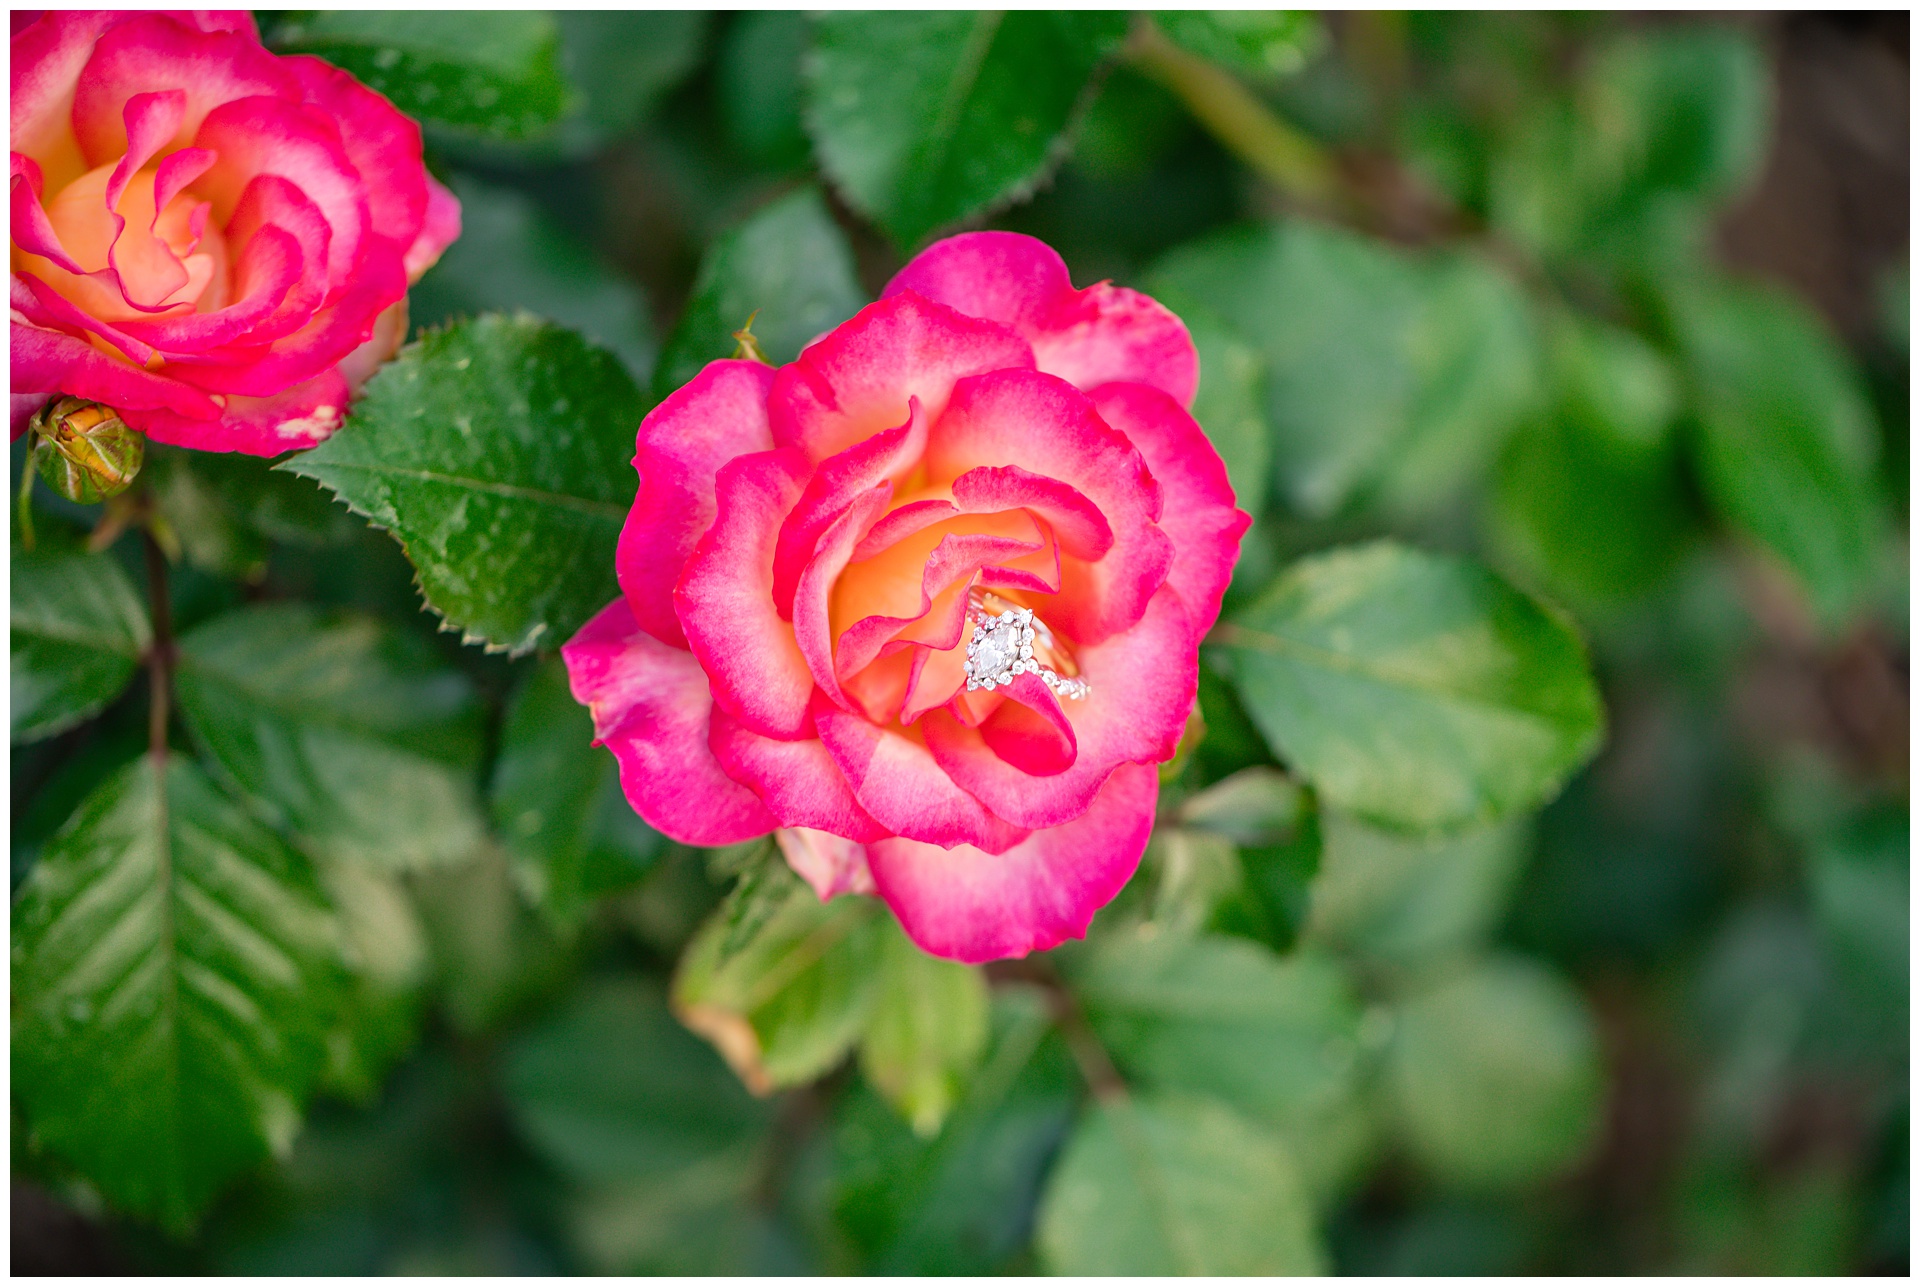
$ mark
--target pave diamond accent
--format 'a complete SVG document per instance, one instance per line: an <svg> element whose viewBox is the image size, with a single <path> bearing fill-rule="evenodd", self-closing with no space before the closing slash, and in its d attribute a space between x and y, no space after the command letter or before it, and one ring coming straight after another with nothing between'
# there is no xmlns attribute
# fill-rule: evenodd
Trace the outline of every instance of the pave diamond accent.
<svg viewBox="0 0 1920 1287"><path fill-rule="evenodd" d="M997 615L980 613L967 647L966 674L968 691L982 689L988 691L1010 683L1021 673L1035 673L1059 697L1077 700L1087 696L1090 687L1083 678L1064 679L1051 668L1033 659L1037 623L1030 608L1015 608Z"/></svg>

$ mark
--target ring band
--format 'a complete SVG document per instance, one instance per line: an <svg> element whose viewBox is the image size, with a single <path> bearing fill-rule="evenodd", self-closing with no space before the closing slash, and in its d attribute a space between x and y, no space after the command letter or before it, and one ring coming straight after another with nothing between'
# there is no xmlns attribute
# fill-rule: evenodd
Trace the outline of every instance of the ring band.
<svg viewBox="0 0 1920 1287"><path fill-rule="evenodd" d="M999 596L976 588L968 594L968 616L975 624L966 649L967 691L988 690L1011 683L1021 673L1035 673L1060 699L1083 700L1091 689L1062 644L1031 609L1011 604ZM994 605L1003 605L1001 612L993 612Z"/></svg>

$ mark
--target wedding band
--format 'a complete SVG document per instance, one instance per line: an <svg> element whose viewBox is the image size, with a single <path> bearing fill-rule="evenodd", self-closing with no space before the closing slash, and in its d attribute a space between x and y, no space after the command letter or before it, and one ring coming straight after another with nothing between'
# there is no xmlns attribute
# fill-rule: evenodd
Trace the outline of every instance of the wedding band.
<svg viewBox="0 0 1920 1287"><path fill-rule="evenodd" d="M968 595L968 615L975 625L966 650L967 690L991 690L1010 683L1021 673L1035 673L1060 699L1083 700L1091 690L1064 646L1030 609L1014 605L988 591L975 588ZM997 613L994 605L1004 605Z"/></svg>

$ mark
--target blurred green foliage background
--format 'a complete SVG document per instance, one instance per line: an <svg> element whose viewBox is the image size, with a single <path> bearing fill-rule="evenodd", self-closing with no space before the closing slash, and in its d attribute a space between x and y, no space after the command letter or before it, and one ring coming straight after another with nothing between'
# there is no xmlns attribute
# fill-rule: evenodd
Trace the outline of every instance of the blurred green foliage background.
<svg viewBox="0 0 1920 1287"><path fill-rule="evenodd" d="M860 900L821 913L752 853L697 853L655 835L628 810L540 629L612 597L610 570L562 560L481 589L393 520L395 539L264 462L153 449L148 482L182 549L170 575L180 729L224 790L271 807L244 815L211 785L179 785L207 830L268 849L298 835L311 904L340 913L345 956L301 958L347 1019L285 1038L313 1055L320 1096L260 1128L274 1156L208 1174L199 1202L164 1210L72 1141L46 1034L21 1017L23 913L16 904L12 1229L15 1272L875 1272L1906 1273L1909 1258L1907 17L1638 18L1523 14L499 14L262 14L270 45L330 57L424 119L430 163L463 200L465 234L411 294L414 328L521 309L592 340L508 317L430 339L411 360L524 352L586 376L545 436L624 470L637 415L730 346L747 314L776 362L859 307L925 241L962 225L1023 230L1057 247L1080 285L1106 277L1153 292L1187 320L1203 358L1197 416L1257 519L1204 665L1201 738L1165 777L1160 827L1140 874L1079 945L971 977L943 975ZM73 552L99 514L42 496L40 561L14 560L13 877L16 892L77 810L104 827L139 806L137 782L100 794L148 745L140 548L129 535L103 560ZM1514 639L1585 641L1606 710L1599 755L1577 692L1551 664L1510 686L1564 737L1545 745L1487 727L1485 763L1340 774L1358 713L1299 700L1314 685L1262 646L1329 577L1416 616L1471 600ZM755 1034L778 1092L759 1097L667 1007L675 995ZM87 655L61 652L58 625L77 583L87 590ZM514 658L437 631L419 596L478 637L550 650ZM376 382L356 416L396 424L414 396ZM751 948L721 943L756 879ZM803 972L808 996L764 990L770 960ZM1385 726L1412 741L1434 716L1410 699ZM1555 608L1551 617L1453 556L1473 557ZM299 471L331 485L348 448L330 444ZM853 999L876 970L905 993Z"/></svg>

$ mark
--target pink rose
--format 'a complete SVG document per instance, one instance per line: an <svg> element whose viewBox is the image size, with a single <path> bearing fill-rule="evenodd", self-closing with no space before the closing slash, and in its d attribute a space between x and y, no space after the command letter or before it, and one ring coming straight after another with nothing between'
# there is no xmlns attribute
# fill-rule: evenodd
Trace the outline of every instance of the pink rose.
<svg viewBox="0 0 1920 1287"><path fill-rule="evenodd" d="M978 232L940 241L906 266L877 301L778 370L747 361L716 361L646 416L637 438L638 493L618 546L622 594L563 648L575 696L591 708L599 740L616 754L628 800L659 831L691 845L723 845L777 829L787 859L824 899L847 891L878 893L927 952L970 962L1020 955L1078 936L1134 872L1153 824L1160 762L1173 755L1196 696L1198 642L1216 618L1245 527L1220 459L1186 410L1198 383L1197 357L1183 323L1151 298L1104 283L1075 291L1060 257L1032 237ZM1085 698L1064 700L1034 672L991 690L967 688L968 598L976 590L1031 609L1091 687Z"/></svg>
<svg viewBox="0 0 1920 1287"><path fill-rule="evenodd" d="M208 450L270 455L315 444L337 427L354 392L405 338L407 288L459 233L459 204L423 168L420 129L382 97L317 58L274 56L261 45L247 13L49 12L15 29L11 44L12 411L16 436L33 410L64 393L105 403L155 440Z"/></svg>

